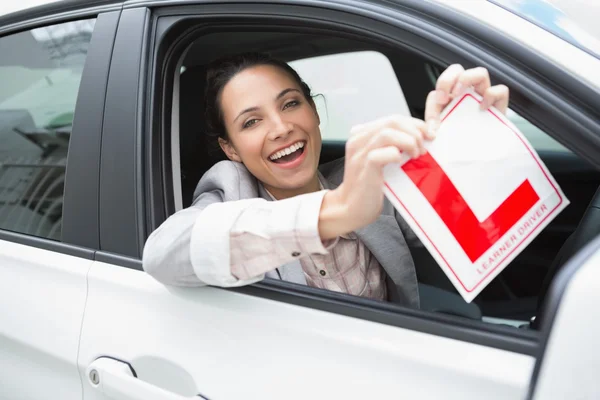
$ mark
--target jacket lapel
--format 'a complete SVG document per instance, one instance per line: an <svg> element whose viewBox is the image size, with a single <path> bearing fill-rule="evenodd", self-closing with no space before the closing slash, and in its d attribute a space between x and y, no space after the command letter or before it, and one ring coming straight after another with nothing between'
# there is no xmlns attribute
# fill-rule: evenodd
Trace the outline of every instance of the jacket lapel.
<svg viewBox="0 0 600 400"><path fill-rule="evenodd" d="M383 214L378 217L376 221L356 231L357 236L377 260L389 278L388 285L388 300L395 303L418 306L418 286L414 272L414 265L412 257L403 235L397 224L394 216Z"/></svg>

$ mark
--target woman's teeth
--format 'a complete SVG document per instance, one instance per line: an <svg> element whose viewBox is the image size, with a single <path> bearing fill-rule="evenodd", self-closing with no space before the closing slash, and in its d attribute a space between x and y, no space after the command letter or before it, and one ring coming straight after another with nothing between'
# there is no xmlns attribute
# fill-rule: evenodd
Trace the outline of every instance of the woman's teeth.
<svg viewBox="0 0 600 400"><path fill-rule="evenodd" d="M304 142L298 142L286 148L281 150L274 154L269 157L272 161L274 161L284 156L291 154L304 147Z"/></svg>

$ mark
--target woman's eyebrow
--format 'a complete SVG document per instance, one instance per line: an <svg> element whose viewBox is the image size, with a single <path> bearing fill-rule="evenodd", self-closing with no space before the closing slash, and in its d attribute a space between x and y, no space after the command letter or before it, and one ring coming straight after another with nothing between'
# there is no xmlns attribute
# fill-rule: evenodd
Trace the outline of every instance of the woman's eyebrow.
<svg viewBox="0 0 600 400"><path fill-rule="evenodd" d="M288 93L294 91L299 93L301 92L297 89L293 88L289 88L285 89L276 96L275 100L279 100L280 99ZM257 111L259 108L255 106L256 107L251 107L246 109L239 113L233 121L234 122L241 116L244 114L251 112Z"/></svg>
<svg viewBox="0 0 600 400"><path fill-rule="evenodd" d="M279 100L280 99L288 93L294 91L301 93L300 92L298 89L292 88L288 88L279 93L275 99L275 100Z"/></svg>
<svg viewBox="0 0 600 400"><path fill-rule="evenodd" d="M258 109L258 107L254 106L256 107L251 107L244 110L239 114L238 115L233 121L234 122L241 116L244 114L251 112L257 111Z"/></svg>

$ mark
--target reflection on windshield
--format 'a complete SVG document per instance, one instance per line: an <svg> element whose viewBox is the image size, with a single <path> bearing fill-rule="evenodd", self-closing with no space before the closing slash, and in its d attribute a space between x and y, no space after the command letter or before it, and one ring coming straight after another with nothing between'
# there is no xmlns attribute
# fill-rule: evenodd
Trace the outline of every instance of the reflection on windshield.
<svg viewBox="0 0 600 400"><path fill-rule="evenodd" d="M600 59L600 38L595 37L589 32L579 23L572 18L561 8L559 0L487 0L510 11L550 32L568 42L584 50ZM577 11L584 14L587 10L592 11L594 6L588 5L581 3Z"/></svg>

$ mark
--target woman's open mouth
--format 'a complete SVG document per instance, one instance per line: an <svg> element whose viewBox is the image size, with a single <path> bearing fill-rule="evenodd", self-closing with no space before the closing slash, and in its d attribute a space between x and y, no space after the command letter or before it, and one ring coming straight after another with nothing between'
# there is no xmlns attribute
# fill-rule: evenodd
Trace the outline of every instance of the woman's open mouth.
<svg viewBox="0 0 600 400"><path fill-rule="evenodd" d="M278 165L282 166L290 167L294 167L301 158L303 158L306 143L305 141L301 141L293 144L269 156L269 160Z"/></svg>

